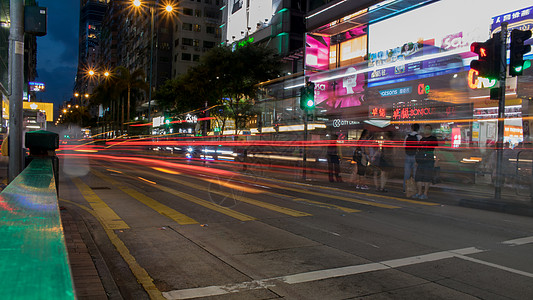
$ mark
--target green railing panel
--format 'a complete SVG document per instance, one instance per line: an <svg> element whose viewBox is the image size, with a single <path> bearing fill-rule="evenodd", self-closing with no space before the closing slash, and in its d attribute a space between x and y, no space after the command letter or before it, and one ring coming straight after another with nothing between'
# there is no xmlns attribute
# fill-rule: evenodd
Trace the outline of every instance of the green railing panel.
<svg viewBox="0 0 533 300"><path fill-rule="evenodd" d="M51 161L47 159L34 159L27 168L8 185L0 195L0 299L75 299L72 278L60 215Z"/></svg>

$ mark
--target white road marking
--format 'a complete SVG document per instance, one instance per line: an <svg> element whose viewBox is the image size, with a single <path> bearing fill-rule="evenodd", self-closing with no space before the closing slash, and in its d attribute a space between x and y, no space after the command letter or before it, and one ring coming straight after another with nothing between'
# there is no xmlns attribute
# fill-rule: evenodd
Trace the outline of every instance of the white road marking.
<svg viewBox="0 0 533 300"><path fill-rule="evenodd" d="M353 275L370 272L389 269L416 264L435 261L469 254L480 253L486 251L472 247L460 249L432 253L424 255L367 264L328 269L302 273L285 276L226 285L187 289L164 292L163 296L168 299L188 299L221 295L256 289L272 287L279 283L292 284L296 284L326 279Z"/></svg>
<svg viewBox="0 0 533 300"><path fill-rule="evenodd" d="M533 278L533 273L529 273L524 271L519 270L496 264L477 259L461 255L458 255L457 258L460 258L469 261L499 269L509 272L532 278Z"/></svg>
<svg viewBox="0 0 533 300"><path fill-rule="evenodd" d="M527 237L515 239L507 241L502 242L502 244L508 245L511 246L523 245L531 243L533 243L533 236L529 237Z"/></svg>
<svg viewBox="0 0 533 300"><path fill-rule="evenodd" d="M291 275L251 281L234 284L177 290L162 293L166 299L188 299L221 295L235 293L257 289L264 289L275 286L278 284L296 284L352 275L407 266L417 264L452 258L458 258L528 277L533 278L533 274L466 256L469 255L489 251L473 247L438 252L417 256L372 263L307 272ZM533 237L526 237L501 242L506 245L511 246L523 245L533 243Z"/></svg>

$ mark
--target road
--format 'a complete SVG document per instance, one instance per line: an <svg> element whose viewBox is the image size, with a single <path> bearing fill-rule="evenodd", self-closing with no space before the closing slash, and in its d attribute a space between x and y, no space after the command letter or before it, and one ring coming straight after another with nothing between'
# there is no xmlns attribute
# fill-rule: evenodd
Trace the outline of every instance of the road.
<svg viewBox="0 0 533 300"><path fill-rule="evenodd" d="M62 205L78 212L85 221L121 295L110 293L110 298L151 299L533 299L533 219L526 217L361 192L340 188L264 178L249 171L216 168L211 164L191 163L153 158L112 155L75 156L63 155L61 159L60 200Z"/></svg>

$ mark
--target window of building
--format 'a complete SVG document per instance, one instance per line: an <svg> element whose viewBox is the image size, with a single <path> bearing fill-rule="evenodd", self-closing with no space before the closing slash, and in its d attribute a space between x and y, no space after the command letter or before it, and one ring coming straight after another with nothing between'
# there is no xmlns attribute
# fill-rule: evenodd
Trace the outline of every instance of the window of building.
<svg viewBox="0 0 533 300"><path fill-rule="evenodd" d="M198 62L199 62L200 58L200 55L193 55L193 61Z"/></svg>
<svg viewBox="0 0 533 300"><path fill-rule="evenodd" d="M179 45L179 39L180 38L176 39L174 45L175 47Z"/></svg>
<svg viewBox="0 0 533 300"><path fill-rule="evenodd" d="M212 0L205 0L205 3L208 4L212 4Z"/></svg>
<svg viewBox="0 0 533 300"><path fill-rule="evenodd" d="M216 30L215 27L209 26L207 26L206 29L206 33L211 34L215 34Z"/></svg>
<svg viewBox="0 0 533 300"><path fill-rule="evenodd" d="M194 16L197 17L201 17L202 15L202 11L200 10L195 10L195 12Z"/></svg>
<svg viewBox="0 0 533 300"><path fill-rule="evenodd" d="M189 16L193 16L194 12L193 13L193 9L187 8L183 8L183 14Z"/></svg>
<svg viewBox="0 0 533 300"><path fill-rule="evenodd" d="M169 51L170 49L170 44L166 42L162 42L160 45L161 50L165 51Z"/></svg>
<svg viewBox="0 0 533 300"><path fill-rule="evenodd" d="M200 43L200 40L196 39L194 39L193 42L193 46L198 47Z"/></svg>
<svg viewBox="0 0 533 300"><path fill-rule="evenodd" d="M215 46L215 42L209 41L203 41L203 47L206 48L211 49L209 48L214 48Z"/></svg>
<svg viewBox="0 0 533 300"><path fill-rule="evenodd" d="M191 54L189 53L182 53L182 55L181 59L186 61L190 61L191 59Z"/></svg>
<svg viewBox="0 0 533 300"><path fill-rule="evenodd" d="M183 23L183 27L182 25L183 30L190 31L194 30L193 29L193 24L189 23Z"/></svg>
<svg viewBox="0 0 533 300"><path fill-rule="evenodd" d="M188 46L192 46L193 44L193 40L189 38L182 38L182 44Z"/></svg>
<svg viewBox="0 0 533 300"><path fill-rule="evenodd" d="M174 62L177 62L178 54L177 54L175 55L174 56Z"/></svg>
<svg viewBox="0 0 533 300"><path fill-rule="evenodd" d="M197 24L194 24L193 30L197 32L201 32L201 25Z"/></svg>
<svg viewBox="0 0 533 300"><path fill-rule="evenodd" d="M180 25L176 24L175 29L175 31L178 31L179 30L179 26Z"/></svg>

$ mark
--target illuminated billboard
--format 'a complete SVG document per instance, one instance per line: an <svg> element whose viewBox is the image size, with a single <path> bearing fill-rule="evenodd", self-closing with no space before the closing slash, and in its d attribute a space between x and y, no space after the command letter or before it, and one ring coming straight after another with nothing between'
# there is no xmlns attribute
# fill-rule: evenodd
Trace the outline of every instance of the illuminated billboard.
<svg viewBox="0 0 533 300"><path fill-rule="evenodd" d="M45 91L45 85L44 83L36 82L29 82L29 91L32 92L41 92Z"/></svg>
<svg viewBox="0 0 533 300"><path fill-rule="evenodd" d="M475 0L443 0L370 25L368 46L369 56L369 86L373 86L417 79L429 76L436 76L468 69L470 62L475 56L470 50L470 43L484 41L490 37L489 31L492 23L497 20L492 18L503 13L524 11L524 0L507 0L504 5L499 5L499 1Z"/></svg>
<svg viewBox="0 0 533 300"><path fill-rule="evenodd" d="M52 103L36 102L30 102L24 101L23 104L23 109L32 110L38 110L46 113L46 121L48 122L52 122L54 121L53 116L54 104ZM5 119L9 119L9 102L7 101L3 101L2 105L3 109L3 115Z"/></svg>

